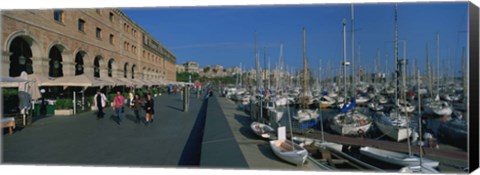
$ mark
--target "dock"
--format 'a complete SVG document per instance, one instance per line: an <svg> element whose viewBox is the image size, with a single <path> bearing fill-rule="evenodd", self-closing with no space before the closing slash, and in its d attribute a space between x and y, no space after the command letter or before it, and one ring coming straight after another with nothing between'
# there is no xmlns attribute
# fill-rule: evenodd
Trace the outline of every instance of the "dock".
<svg viewBox="0 0 480 175"><path fill-rule="evenodd" d="M345 145L360 146L365 146L374 147L387 150L408 153L408 147L407 143L405 143L381 140L369 139L370 138L350 137L331 134L325 132L324 137L326 141L338 143ZM460 161L464 161L468 160L468 153L463 151L443 149L432 148L428 147L423 147L423 154L428 156L432 156L444 158L454 159ZM306 137L320 139L319 134L314 134L306 133L301 136ZM417 146L411 145L411 149L412 153L416 154L420 154L420 148Z"/></svg>

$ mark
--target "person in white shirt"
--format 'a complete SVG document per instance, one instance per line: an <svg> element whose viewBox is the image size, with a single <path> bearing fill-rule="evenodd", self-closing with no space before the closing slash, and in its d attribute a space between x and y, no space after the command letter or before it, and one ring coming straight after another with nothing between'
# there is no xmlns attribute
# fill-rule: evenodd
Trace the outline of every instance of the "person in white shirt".
<svg viewBox="0 0 480 175"><path fill-rule="evenodd" d="M103 118L104 116L103 108L106 106L107 100L106 96L98 89L97 92L94 97L94 104L97 108L98 110L97 115L97 119Z"/></svg>

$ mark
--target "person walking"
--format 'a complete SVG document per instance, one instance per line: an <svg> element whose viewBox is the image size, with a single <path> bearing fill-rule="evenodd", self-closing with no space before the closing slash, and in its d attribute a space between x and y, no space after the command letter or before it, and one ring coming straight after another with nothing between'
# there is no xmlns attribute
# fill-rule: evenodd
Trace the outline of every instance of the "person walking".
<svg viewBox="0 0 480 175"><path fill-rule="evenodd" d="M152 122L153 122L154 118L154 100L152 98L151 94L147 94L146 102L145 107L146 111L145 122L146 120L146 125L147 125Z"/></svg>
<svg viewBox="0 0 480 175"><path fill-rule="evenodd" d="M94 106L96 106L98 110L97 115L97 119L103 118L104 116L103 108L105 107L108 100L107 100L106 96L102 93L100 89L98 89L97 92L94 97Z"/></svg>
<svg viewBox="0 0 480 175"><path fill-rule="evenodd" d="M120 92L121 91L117 91L117 93L115 97L114 98L114 107L117 117L118 122L116 123L120 124L121 120L120 116L122 112L122 109L125 99Z"/></svg>
<svg viewBox="0 0 480 175"><path fill-rule="evenodd" d="M137 123L138 122L140 121L139 110L140 110L142 105L142 101L137 93L136 95L135 93L134 99L133 97L132 104L133 104L132 108L134 111L134 113L137 119Z"/></svg>

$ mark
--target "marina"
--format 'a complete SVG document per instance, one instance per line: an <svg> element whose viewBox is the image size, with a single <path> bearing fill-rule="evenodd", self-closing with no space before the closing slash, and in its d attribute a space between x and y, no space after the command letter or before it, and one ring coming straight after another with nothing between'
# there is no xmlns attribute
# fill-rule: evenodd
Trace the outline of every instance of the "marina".
<svg viewBox="0 0 480 175"><path fill-rule="evenodd" d="M171 8L142 10L122 8L7 11L1 16L7 27L2 34L4 44L0 87L2 91L2 164L20 164L139 167L144 168L182 168L335 172L464 174L471 172L478 157L472 156L478 148L472 146L472 121L478 121L477 111L472 111L472 99L478 89L471 89L471 51L468 42L468 3L453 2L449 3L414 4L391 3L377 4L352 4L290 6ZM152 25L152 17L160 19L158 24Z"/></svg>

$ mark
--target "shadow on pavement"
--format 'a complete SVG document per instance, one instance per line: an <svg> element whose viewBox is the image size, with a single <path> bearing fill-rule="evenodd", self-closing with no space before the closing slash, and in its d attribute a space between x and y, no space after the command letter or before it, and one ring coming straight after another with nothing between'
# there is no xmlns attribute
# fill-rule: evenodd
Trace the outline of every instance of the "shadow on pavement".
<svg viewBox="0 0 480 175"><path fill-rule="evenodd" d="M271 148L270 147L269 143L265 143L267 144L258 144L257 146L260 151L262 154L263 155L268 158L272 160L281 161L283 161L277 157L276 156L273 152Z"/></svg>
<svg viewBox="0 0 480 175"><path fill-rule="evenodd" d="M168 107L169 108L180 111L182 111L184 110L170 105L166 107Z"/></svg>
<svg viewBox="0 0 480 175"><path fill-rule="evenodd" d="M208 100L204 100L197 116L197 118L188 138L188 140L182 152L182 154L178 163L179 166L199 166L200 164L202 145L204 131L206 116L207 108L208 104ZM168 107L173 108L175 107L168 106Z"/></svg>

